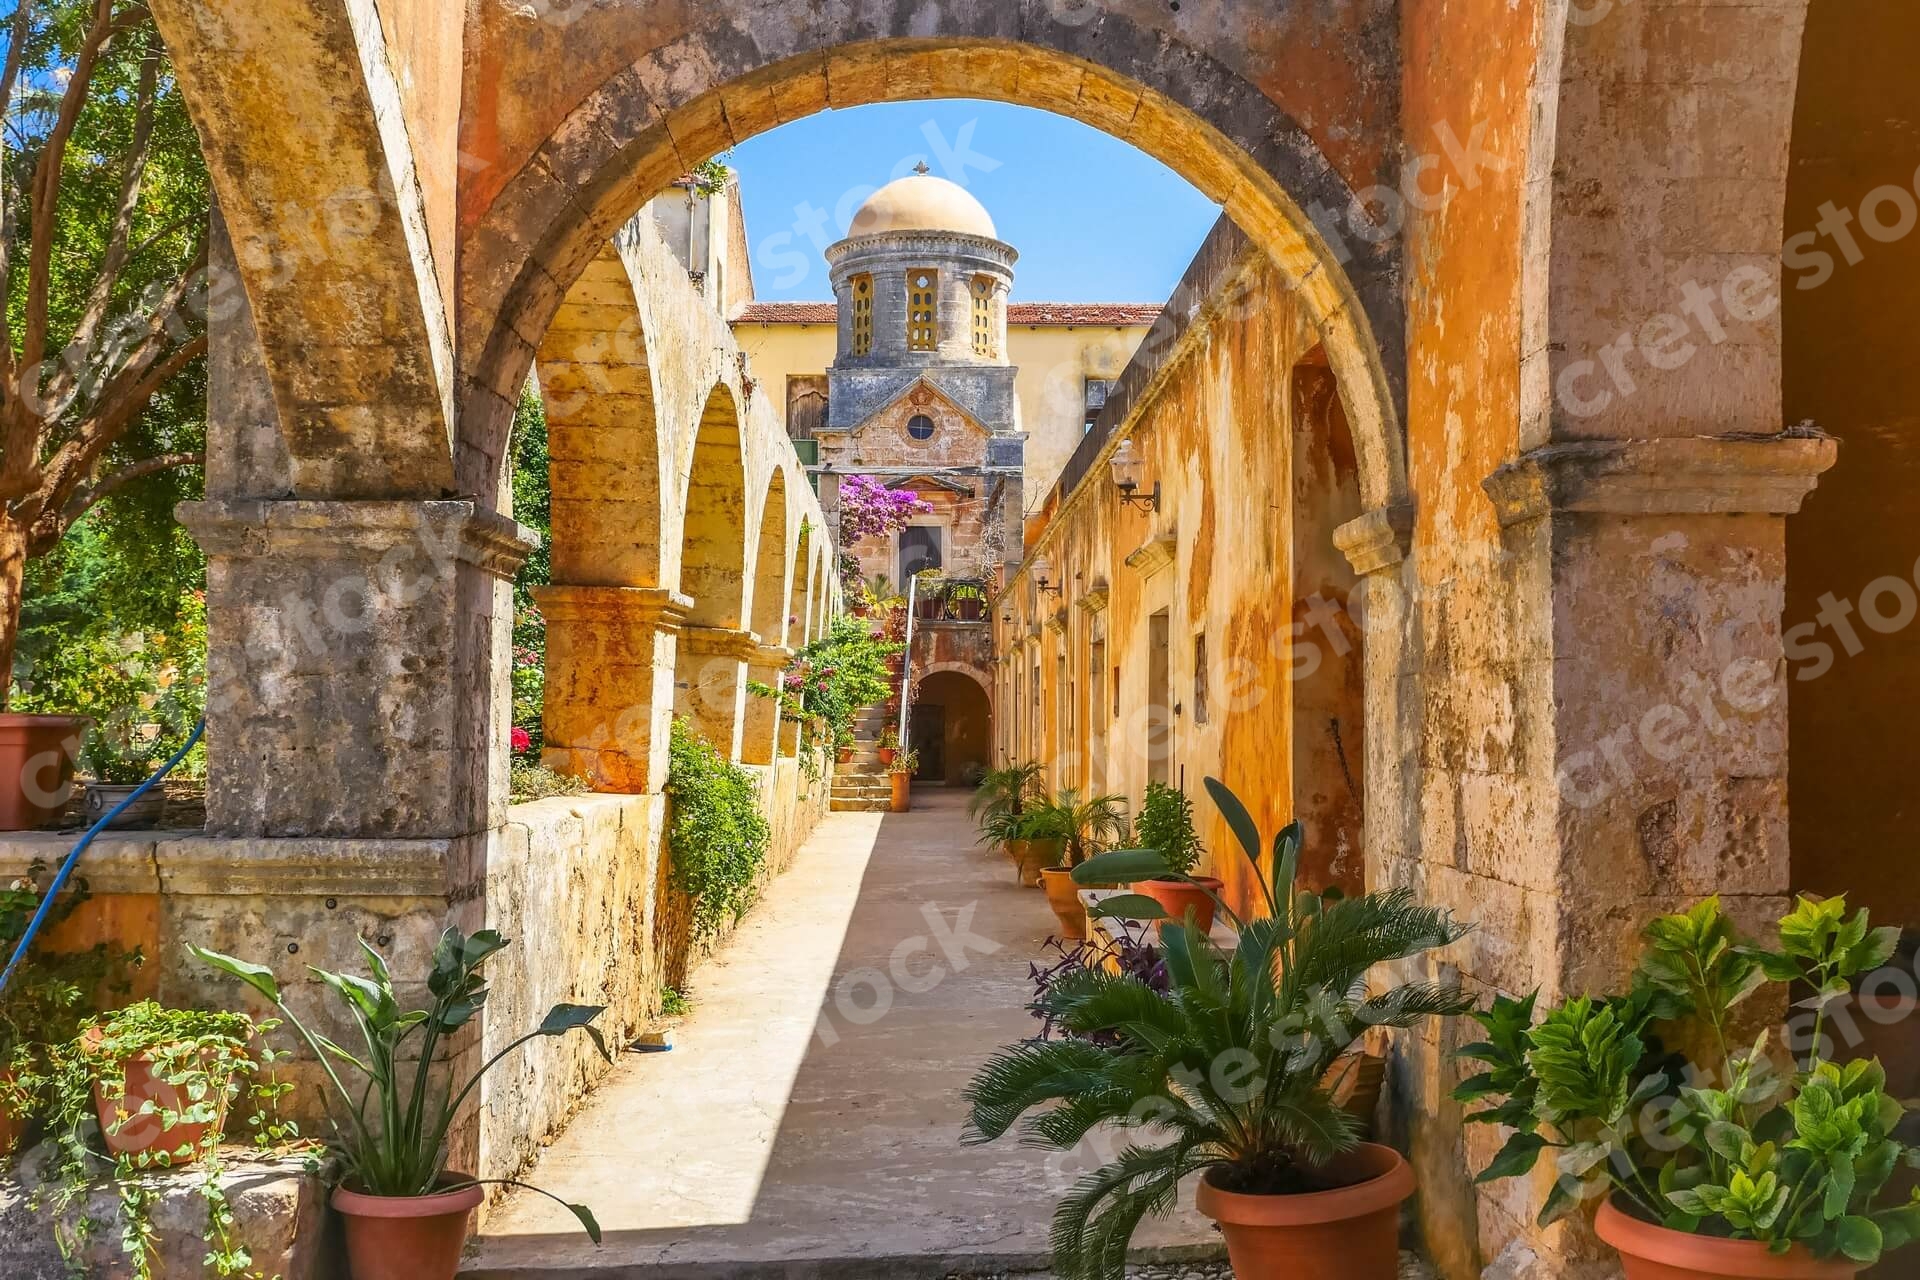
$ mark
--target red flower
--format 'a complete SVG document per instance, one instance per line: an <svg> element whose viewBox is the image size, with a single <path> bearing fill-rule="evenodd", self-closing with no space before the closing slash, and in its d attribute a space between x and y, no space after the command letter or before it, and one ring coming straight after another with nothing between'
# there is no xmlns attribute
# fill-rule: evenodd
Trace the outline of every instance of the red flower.
<svg viewBox="0 0 1920 1280"><path fill-rule="evenodd" d="M511 747L516 754L529 750L531 746L531 737L529 731L516 725L511 731Z"/></svg>

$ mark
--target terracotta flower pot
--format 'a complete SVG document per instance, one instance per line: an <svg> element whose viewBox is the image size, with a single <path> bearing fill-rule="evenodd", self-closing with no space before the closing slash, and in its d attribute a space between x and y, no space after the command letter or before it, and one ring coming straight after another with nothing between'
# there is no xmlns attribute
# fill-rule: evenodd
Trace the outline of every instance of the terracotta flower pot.
<svg viewBox="0 0 1920 1280"><path fill-rule="evenodd" d="M87 717L13 714L0 714L0 830L29 830L47 826L60 816L71 793L75 754L90 721Z"/></svg>
<svg viewBox="0 0 1920 1280"><path fill-rule="evenodd" d="M471 1213L484 1199L484 1188L464 1182L464 1175L443 1174L440 1182L453 1188L421 1197L377 1197L339 1188L331 1196L331 1206L343 1216L351 1280L452 1280L458 1269Z"/></svg>
<svg viewBox="0 0 1920 1280"><path fill-rule="evenodd" d="M837 749L837 762L840 764L848 764L853 760L854 750L850 745L846 747L841 747Z"/></svg>
<svg viewBox="0 0 1920 1280"><path fill-rule="evenodd" d="M1006 843L1009 856L1015 863L1017 882L1030 887L1039 886L1041 882L1041 870L1059 864L1065 843L1058 839L1040 839L1036 840L1011 840Z"/></svg>
<svg viewBox="0 0 1920 1280"><path fill-rule="evenodd" d="M155 1076L152 1058L144 1054L128 1058L120 1066L123 1088L119 1097L112 1097L97 1073L94 1088L96 1112L105 1145L115 1155L136 1155L146 1152L165 1152L175 1166L199 1159L203 1142L211 1131L217 1136L223 1130L229 1101L223 1090L216 1100L217 1116L212 1122L167 1124L159 1114L138 1115L145 1101L173 1112L185 1111L191 1104L183 1089ZM88 1045L97 1045L102 1038L97 1029L87 1032ZM118 1120L122 1111L129 1117L123 1124ZM190 1149L184 1158L179 1153L182 1148Z"/></svg>
<svg viewBox="0 0 1920 1280"><path fill-rule="evenodd" d="M1671 1230L1642 1220L1616 1207L1610 1197L1600 1208L1594 1225L1600 1238L1620 1253L1626 1280L1851 1280L1865 1268L1844 1258L1818 1259L1804 1246L1796 1246L1785 1255L1772 1254L1764 1243L1715 1238Z"/></svg>
<svg viewBox="0 0 1920 1280"><path fill-rule="evenodd" d="M898 748L878 747L876 751L877 758L883 766L892 764L898 754Z"/></svg>
<svg viewBox="0 0 1920 1280"><path fill-rule="evenodd" d="M911 805L911 774L900 772L890 772L889 777L892 790L891 801L892 812L899 813L909 812Z"/></svg>
<svg viewBox="0 0 1920 1280"><path fill-rule="evenodd" d="M1329 1173L1352 1184L1319 1193L1261 1195L1228 1192L1215 1187L1210 1174L1201 1180L1197 1195L1198 1210L1219 1222L1236 1280L1396 1280L1399 1263L1399 1205L1416 1190L1413 1171L1399 1153L1385 1146L1364 1144L1334 1162Z"/></svg>
<svg viewBox="0 0 1920 1280"><path fill-rule="evenodd" d="M1085 940L1088 924L1085 906L1079 898L1079 886L1072 881L1070 869L1062 867L1043 868L1039 875L1050 906L1060 925L1062 940L1071 941Z"/></svg>
<svg viewBox="0 0 1920 1280"><path fill-rule="evenodd" d="M1211 930L1215 912L1215 902L1207 891L1217 894L1224 888L1221 880L1211 877L1193 877L1193 883L1157 879L1135 882L1129 886L1132 892L1151 898L1160 904L1172 920L1182 923L1190 907L1194 912L1196 925L1203 934Z"/></svg>

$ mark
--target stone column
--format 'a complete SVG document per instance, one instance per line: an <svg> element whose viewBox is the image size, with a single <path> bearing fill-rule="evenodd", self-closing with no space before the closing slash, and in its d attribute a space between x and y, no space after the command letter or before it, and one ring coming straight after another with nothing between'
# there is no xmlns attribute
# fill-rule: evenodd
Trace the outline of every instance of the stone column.
<svg viewBox="0 0 1920 1280"><path fill-rule="evenodd" d="M686 719L699 734L731 760L741 760L748 665L761 648L758 636L751 631L709 627L684 627L680 633L675 677L675 714Z"/></svg>
<svg viewBox="0 0 1920 1280"><path fill-rule="evenodd" d="M542 763L551 769L587 778L598 792L659 793L665 786L670 718L656 715L656 709L673 705L678 632L694 602L671 589L605 586L549 586L534 593L548 625Z"/></svg>
<svg viewBox="0 0 1920 1280"><path fill-rule="evenodd" d="M182 503L177 514L208 555L208 832L216 836L455 837L486 831L505 819L512 577L537 540L530 531L469 501L229 499Z"/></svg>
<svg viewBox="0 0 1920 1280"><path fill-rule="evenodd" d="M771 764L781 749L783 735L778 698L748 694L745 704L740 760L744 763L760 765ZM747 676L748 681L762 683L778 689L787 664L792 659L793 650L782 645L759 645L749 658Z"/></svg>

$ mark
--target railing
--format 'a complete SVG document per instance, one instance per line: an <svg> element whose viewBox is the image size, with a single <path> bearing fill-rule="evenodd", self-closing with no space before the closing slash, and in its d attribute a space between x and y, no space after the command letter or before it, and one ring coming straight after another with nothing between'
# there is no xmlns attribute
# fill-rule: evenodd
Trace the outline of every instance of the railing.
<svg viewBox="0 0 1920 1280"><path fill-rule="evenodd" d="M899 749L904 752L908 745L910 698L912 682L912 652L919 583L917 576L910 576L907 596L905 633L902 659L900 707L897 731Z"/></svg>
<svg viewBox="0 0 1920 1280"><path fill-rule="evenodd" d="M922 622L983 622L987 616L988 589L985 581L970 579L941 579L929 585L914 607L914 616Z"/></svg>

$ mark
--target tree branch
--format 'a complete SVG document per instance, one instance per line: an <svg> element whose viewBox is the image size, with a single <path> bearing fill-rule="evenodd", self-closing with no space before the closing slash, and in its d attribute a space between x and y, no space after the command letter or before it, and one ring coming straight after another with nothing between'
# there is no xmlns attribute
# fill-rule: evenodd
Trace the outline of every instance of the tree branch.
<svg viewBox="0 0 1920 1280"><path fill-rule="evenodd" d="M0 119L11 119L13 93L22 67L31 26L31 0L19 0L9 24L9 42L4 66L0 66ZM5 165L0 163L0 297L12 297L13 247L17 223L18 201L4 177ZM14 381L14 358L10 318L5 307L0 307L0 384L10 388ZM4 161L4 140L0 140L0 162Z"/></svg>
<svg viewBox="0 0 1920 1280"><path fill-rule="evenodd" d="M90 294L67 345L89 351L105 317L128 254L128 245L137 209L153 131L162 48L156 34L148 30L147 48L141 63L134 127L124 165L121 187L106 250L94 277ZM70 363L64 362L48 384L44 399L57 403L64 400L78 376Z"/></svg>
<svg viewBox="0 0 1920 1280"><path fill-rule="evenodd" d="M55 541L94 505L128 483L148 475L180 467L204 464L204 454L199 452L180 452L157 455L128 465L112 475L83 488L60 509L59 518L60 528L52 535Z"/></svg>

